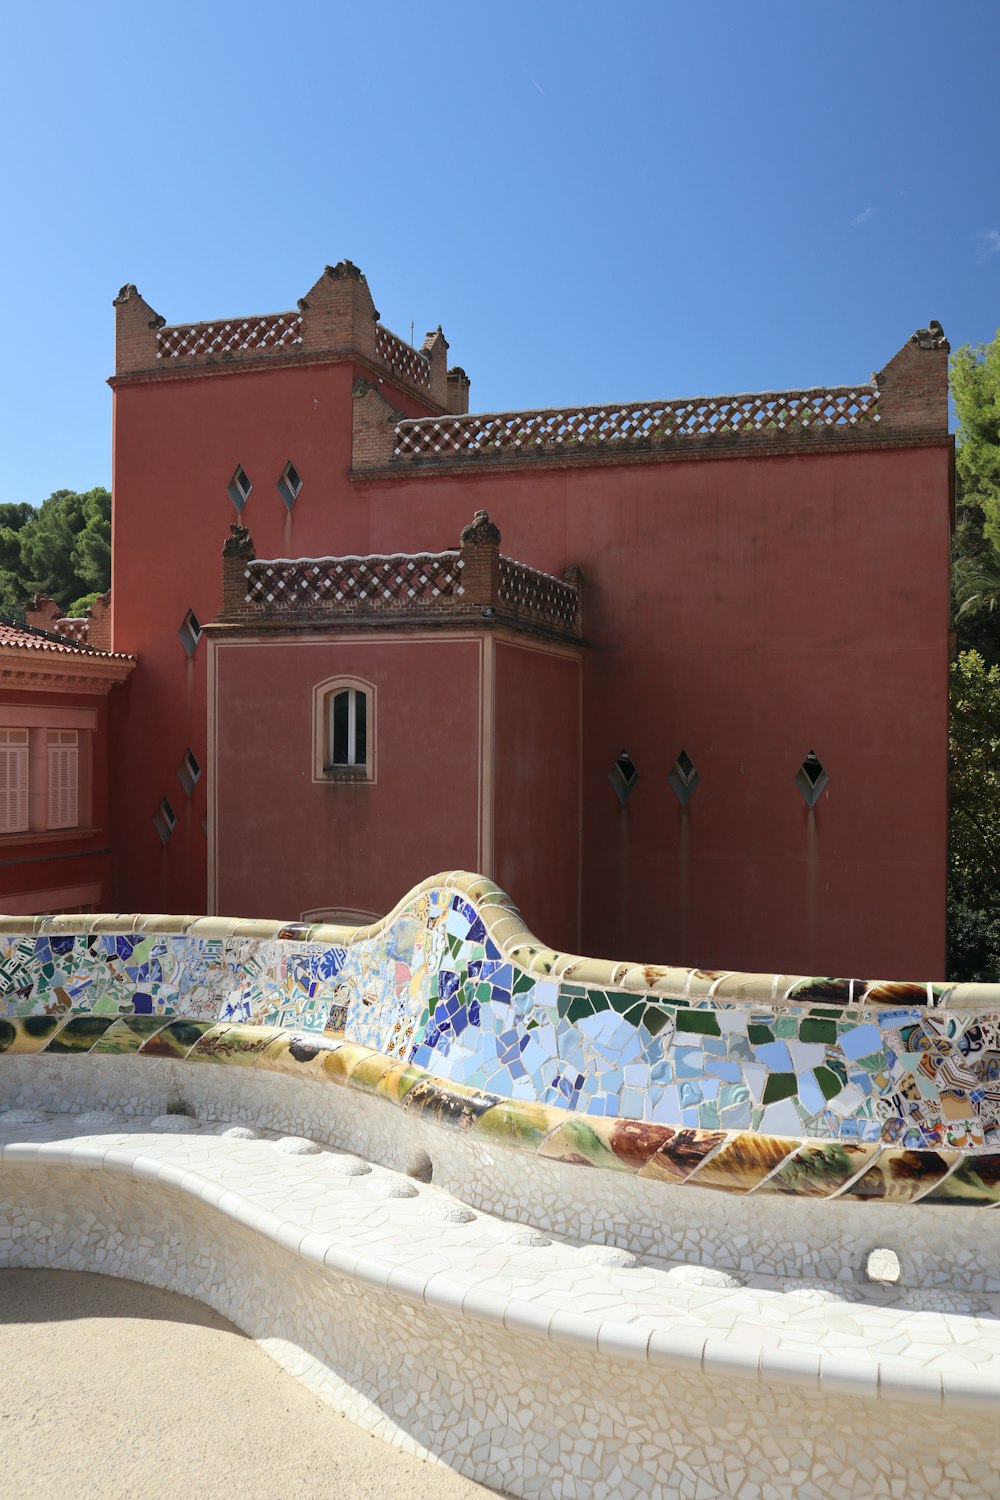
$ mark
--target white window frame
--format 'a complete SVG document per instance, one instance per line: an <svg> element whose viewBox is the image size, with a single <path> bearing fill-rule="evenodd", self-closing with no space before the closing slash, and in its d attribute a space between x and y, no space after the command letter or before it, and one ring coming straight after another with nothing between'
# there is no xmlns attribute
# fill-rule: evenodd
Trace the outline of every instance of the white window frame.
<svg viewBox="0 0 1000 1500"><path fill-rule="evenodd" d="M80 734L76 729L48 729L47 734L47 830L75 829L79 826L80 784Z"/></svg>
<svg viewBox="0 0 1000 1500"><path fill-rule="evenodd" d="M0 827L0 839L7 841L46 839L81 836L92 831L94 742L97 725L97 710L49 705L26 706L0 703L0 750L8 745L11 736L26 736L28 749L26 782L28 805L27 821L21 816ZM60 751L67 762L75 759L75 795L67 790L64 808L54 818L52 788L57 757L51 755L52 750ZM18 738L16 747L23 757L24 738Z"/></svg>
<svg viewBox="0 0 1000 1500"><path fill-rule="evenodd" d="M334 771L340 769L367 770L367 713L368 701L367 694L361 689L345 687L329 694L326 701L328 718L327 729L327 764L323 770ZM338 760L336 756L337 726L336 721L337 703L343 698L347 698L346 759ZM357 739L357 726L359 701L364 704L365 752L363 761L358 758Z"/></svg>
<svg viewBox="0 0 1000 1500"><path fill-rule="evenodd" d="M30 733L27 728L20 727L12 728L0 728L0 759L4 767L0 775L0 835L15 835L29 831L30 822L29 801L29 783Z"/></svg>
<svg viewBox="0 0 1000 1500"><path fill-rule="evenodd" d="M376 690L374 684L359 678L342 676L324 681L314 688L313 699L313 781L325 783L370 784L376 782ZM332 764L334 731L333 724L334 700L343 692L349 692L349 763L336 766ZM356 763L357 695L365 698L366 741L365 760L363 764Z"/></svg>

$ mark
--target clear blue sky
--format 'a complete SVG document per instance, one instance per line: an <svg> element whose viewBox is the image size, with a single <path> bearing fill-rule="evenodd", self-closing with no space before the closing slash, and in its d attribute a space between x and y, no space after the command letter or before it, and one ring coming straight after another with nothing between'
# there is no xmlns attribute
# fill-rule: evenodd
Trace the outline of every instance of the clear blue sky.
<svg viewBox="0 0 1000 1500"><path fill-rule="evenodd" d="M170 323L291 308L327 263L349 256L365 271L384 322L403 336L443 323L454 361L471 373L474 410L735 391L863 380L932 316L941 320L953 343L988 340L1000 324L1000 7L995 0L867 0L860 4L651 2L362 0L51 4L5 8L0 124L5 155L0 244L0 500L42 500L52 489L110 482L113 295L129 280Z"/></svg>

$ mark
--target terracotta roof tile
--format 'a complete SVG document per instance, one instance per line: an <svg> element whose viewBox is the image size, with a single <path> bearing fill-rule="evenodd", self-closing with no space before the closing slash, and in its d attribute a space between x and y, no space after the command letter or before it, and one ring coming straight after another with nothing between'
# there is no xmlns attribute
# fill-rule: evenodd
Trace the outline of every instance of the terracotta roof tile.
<svg viewBox="0 0 1000 1500"><path fill-rule="evenodd" d="M38 628L15 624L0 617L0 648L18 648L33 651L44 651L84 658L96 657L121 661L133 660L130 656L87 646Z"/></svg>

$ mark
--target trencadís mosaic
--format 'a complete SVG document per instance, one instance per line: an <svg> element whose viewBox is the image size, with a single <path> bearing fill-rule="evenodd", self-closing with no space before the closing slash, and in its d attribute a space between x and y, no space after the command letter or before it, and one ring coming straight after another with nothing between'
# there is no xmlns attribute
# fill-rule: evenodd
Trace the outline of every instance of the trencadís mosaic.
<svg viewBox="0 0 1000 1500"><path fill-rule="evenodd" d="M17 1052L122 1052L310 1071L384 1096L434 1119L544 1156L731 1190L991 1201L1000 1187L1000 1048L1000 989L888 984L616 966L560 955L538 946L503 893L481 878L453 875L425 882L377 927L357 931L207 919L77 918L5 919L0 959L0 1047Z"/></svg>

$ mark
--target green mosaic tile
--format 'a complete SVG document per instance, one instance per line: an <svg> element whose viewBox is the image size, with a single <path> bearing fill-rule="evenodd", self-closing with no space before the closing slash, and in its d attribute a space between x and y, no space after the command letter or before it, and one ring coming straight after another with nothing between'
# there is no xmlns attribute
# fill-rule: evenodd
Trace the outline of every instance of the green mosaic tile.
<svg viewBox="0 0 1000 1500"><path fill-rule="evenodd" d="M804 1043L812 1043L835 1044L837 1040L837 1028L834 1020L818 1019L810 1017L802 1020L799 1024L799 1039Z"/></svg>
<svg viewBox="0 0 1000 1500"><path fill-rule="evenodd" d="M711 1036L720 1036L721 1032L715 1011L690 1010L686 1012L678 1012L676 1019L676 1031Z"/></svg>
<svg viewBox="0 0 1000 1500"><path fill-rule="evenodd" d="M644 1011L643 1023L650 1035L654 1037L659 1034L672 1018L671 1013L650 1004Z"/></svg>
<svg viewBox="0 0 1000 1500"><path fill-rule="evenodd" d="M764 1106L795 1096L799 1090L795 1073L771 1073L766 1080L762 1097Z"/></svg>
<svg viewBox="0 0 1000 1500"><path fill-rule="evenodd" d="M831 1068L820 1065L813 1070L813 1074L824 1098L828 1100L840 1093L845 1085Z"/></svg>

